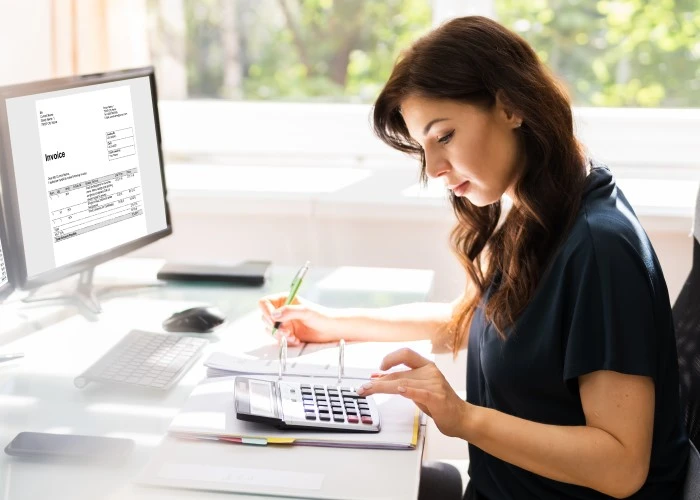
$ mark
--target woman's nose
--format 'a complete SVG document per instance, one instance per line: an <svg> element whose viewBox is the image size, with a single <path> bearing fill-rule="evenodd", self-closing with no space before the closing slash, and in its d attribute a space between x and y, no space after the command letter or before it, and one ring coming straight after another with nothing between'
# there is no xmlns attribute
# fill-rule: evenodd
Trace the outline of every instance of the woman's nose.
<svg viewBox="0 0 700 500"><path fill-rule="evenodd" d="M436 157L429 157L427 154L425 158L426 166L425 171L429 178L437 178L447 173L451 168L449 163L444 158Z"/></svg>

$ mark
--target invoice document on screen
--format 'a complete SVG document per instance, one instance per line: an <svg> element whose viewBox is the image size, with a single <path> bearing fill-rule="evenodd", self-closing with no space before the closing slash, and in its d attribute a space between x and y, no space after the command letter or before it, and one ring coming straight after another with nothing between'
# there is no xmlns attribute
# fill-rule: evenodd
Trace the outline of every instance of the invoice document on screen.
<svg viewBox="0 0 700 500"><path fill-rule="evenodd" d="M136 239L147 234L147 229L139 164L131 91L128 84L94 91L86 91L36 101L36 109L53 242L55 261L58 266L84 258Z"/></svg>

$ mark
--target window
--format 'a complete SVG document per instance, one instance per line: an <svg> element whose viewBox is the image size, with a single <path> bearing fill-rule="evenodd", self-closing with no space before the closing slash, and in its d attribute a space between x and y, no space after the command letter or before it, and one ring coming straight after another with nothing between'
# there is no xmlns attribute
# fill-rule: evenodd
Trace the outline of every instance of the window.
<svg viewBox="0 0 700 500"><path fill-rule="evenodd" d="M541 58L566 84L575 105L583 106L638 107L700 107L700 2L695 0L494 0L497 19L524 37L536 50Z"/></svg>
<svg viewBox="0 0 700 500"><path fill-rule="evenodd" d="M422 0L183 0L174 2L148 1L149 35L152 58L157 68L161 96L167 99L196 98L220 98L246 100L372 102L388 76L398 53L431 27L430 1Z"/></svg>

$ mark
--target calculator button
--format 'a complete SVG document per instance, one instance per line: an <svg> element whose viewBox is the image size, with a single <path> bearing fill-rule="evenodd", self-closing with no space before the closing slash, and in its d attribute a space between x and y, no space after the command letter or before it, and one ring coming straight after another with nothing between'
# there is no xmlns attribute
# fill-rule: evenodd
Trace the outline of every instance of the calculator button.
<svg viewBox="0 0 700 500"><path fill-rule="evenodd" d="M311 386L308 384L301 384L300 387L302 390L307 389L311 389Z"/></svg>
<svg viewBox="0 0 700 500"><path fill-rule="evenodd" d="M372 414L368 411L364 410L360 410L360 416L363 417L370 417L371 415Z"/></svg>
<svg viewBox="0 0 700 500"><path fill-rule="evenodd" d="M363 416L361 417L362 423L367 424L372 424L373 422L371 417L367 416Z"/></svg>
<svg viewBox="0 0 700 500"><path fill-rule="evenodd" d="M325 390L324 386L318 385L314 385L314 389L318 391L319 390L323 391Z"/></svg>
<svg viewBox="0 0 700 500"><path fill-rule="evenodd" d="M353 409L346 409L347 416L348 415L357 415L357 412Z"/></svg>
<svg viewBox="0 0 700 500"><path fill-rule="evenodd" d="M342 416L344 414L342 410L339 410L333 409L332 413L335 415L339 415Z"/></svg>
<svg viewBox="0 0 700 500"><path fill-rule="evenodd" d="M305 416L307 420L316 420L316 414L313 412L305 412Z"/></svg>
<svg viewBox="0 0 700 500"><path fill-rule="evenodd" d="M333 416L333 420L336 422L345 422L345 420L343 416L341 415L343 414L339 415L334 414Z"/></svg>
<svg viewBox="0 0 700 500"><path fill-rule="evenodd" d="M348 399L344 398L343 401L346 405L350 404L352 405L354 404L354 400L352 399Z"/></svg>
<svg viewBox="0 0 700 500"><path fill-rule="evenodd" d="M350 423L359 423L359 420L357 416L355 415L348 415L347 420Z"/></svg>
<svg viewBox="0 0 700 500"><path fill-rule="evenodd" d="M331 420L330 415L326 414L323 414L319 415L319 420L324 421L329 421Z"/></svg>

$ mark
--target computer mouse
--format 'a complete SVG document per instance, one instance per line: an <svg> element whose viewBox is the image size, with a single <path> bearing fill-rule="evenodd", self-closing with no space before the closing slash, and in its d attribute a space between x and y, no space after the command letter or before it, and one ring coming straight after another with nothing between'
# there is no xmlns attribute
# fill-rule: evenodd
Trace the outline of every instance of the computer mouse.
<svg viewBox="0 0 700 500"><path fill-rule="evenodd" d="M175 313L164 321L162 325L165 330L169 332L181 332L208 333L225 321L225 317L221 311L214 307L205 306L191 308Z"/></svg>

